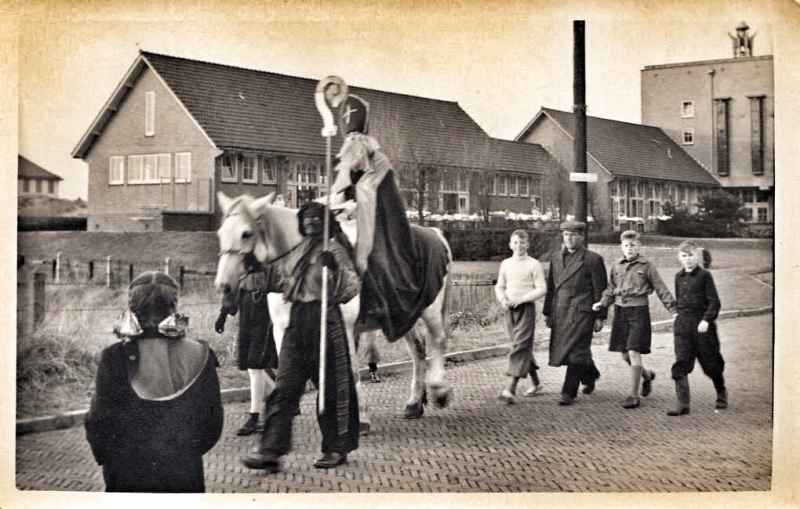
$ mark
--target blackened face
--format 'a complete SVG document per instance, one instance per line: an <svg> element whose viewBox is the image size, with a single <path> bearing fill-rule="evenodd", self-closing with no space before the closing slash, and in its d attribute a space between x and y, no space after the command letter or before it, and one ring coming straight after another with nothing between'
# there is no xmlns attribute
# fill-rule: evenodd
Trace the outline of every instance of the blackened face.
<svg viewBox="0 0 800 509"><path fill-rule="evenodd" d="M320 236L323 232L323 215L310 211L303 215L303 228L307 236Z"/></svg>

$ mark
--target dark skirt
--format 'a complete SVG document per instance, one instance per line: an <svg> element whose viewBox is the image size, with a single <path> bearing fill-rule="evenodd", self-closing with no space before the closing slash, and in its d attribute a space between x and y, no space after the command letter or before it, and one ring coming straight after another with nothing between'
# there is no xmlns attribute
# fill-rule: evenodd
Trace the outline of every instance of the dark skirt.
<svg viewBox="0 0 800 509"><path fill-rule="evenodd" d="M648 306L634 306L626 307L617 305L614 309L614 315L609 346L609 351L618 352L636 351L642 354L649 354L651 346L651 322Z"/></svg>
<svg viewBox="0 0 800 509"><path fill-rule="evenodd" d="M242 292L239 313L239 331L237 341L237 366L239 370L276 368L278 357L272 331L272 323L270 319L265 291L254 291L252 292Z"/></svg>

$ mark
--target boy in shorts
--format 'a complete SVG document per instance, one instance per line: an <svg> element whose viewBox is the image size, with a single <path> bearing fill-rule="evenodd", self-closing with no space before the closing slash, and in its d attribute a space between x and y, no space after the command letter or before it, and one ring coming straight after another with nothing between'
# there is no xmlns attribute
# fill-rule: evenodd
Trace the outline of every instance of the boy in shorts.
<svg viewBox="0 0 800 509"><path fill-rule="evenodd" d="M609 285L603 293L601 300L593 304L592 309L596 311L607 307L613 302L615 306L609 350L622 353L623 360L631 366L631 392L621 405L628 410L640 406L639 394L640 381L643 380L641 394L644 398L651 393L655 372L644 369L641 356L650 353L651 341L651 324L648 297L654 291L667 310L674 315L676 311L676 301L662 280L654 264L639 254L640 248L639 232L629 230L622 233L620 238L623 257L611 266Z"/></svg>

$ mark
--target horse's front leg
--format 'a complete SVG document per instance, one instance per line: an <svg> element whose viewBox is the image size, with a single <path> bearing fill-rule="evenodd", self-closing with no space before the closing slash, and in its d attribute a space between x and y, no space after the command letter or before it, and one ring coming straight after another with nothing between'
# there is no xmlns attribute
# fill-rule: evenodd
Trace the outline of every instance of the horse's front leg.
<svg viewBox="0 0 800 509"><path fill-rule="evenodd" d="M428 335L426 345L427 352L430 357L430 363L427 374L426 383L429 390L429 394L437 408L443 408L449 404L453 389L445 382L445 360L447 337L445 333L443 312L442 307L444 300L444 287L433 303L423 312L422 317L428 329Z"/></svg>
<svg viewBox="0 0 800 509"><path fill-rule="evenodd" d="M425 345L413 327L404 337L406 343L407 349L412 361L412 377L410 389L410 396L405 408L404 417L408 419L414 419L422 417L424 410L424 395L425 388L424 384L427 367L426 362L426 352Z"/></svg>
<svg viewBox="0 0 800 509"><path fill-rule="evenodd" d="M347 337L351 369L357 395L359 408L359 432L364 435L369 434L371 427L371 422L365 396L359 374L359 359L358 350L355 339L356 339L355 326L359 314L360 304L360 296L357 296L350 301L339 306L341 310Z"/></svg>

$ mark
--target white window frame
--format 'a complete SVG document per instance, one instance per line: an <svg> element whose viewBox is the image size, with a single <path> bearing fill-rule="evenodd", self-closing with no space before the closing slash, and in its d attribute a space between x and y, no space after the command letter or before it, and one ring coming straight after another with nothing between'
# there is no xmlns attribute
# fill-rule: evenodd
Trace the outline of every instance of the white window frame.
<svg viewBox="0 0 800 509"><path fill-rule="evenodd" d="M695 132L694 128L683 128L682 133L682 145L694 145L694 138ZM688 139L686 138L688 134Z"/></svg>
<svg viewBox="0 0 800 509"><path fill-rule="evenodd" d="M226 154L221 157L220 162L220 177L222 182L231 183L238 183L238 167L236 161L236 157L232 154ZM225 172L225 168L229 168L232 176L226 176ZM227 157L229 161L230 163L227 167L224 163Z"/></svg>
<svg viewBox="0 0 800 509"><path fill-rule="evenodd" d="M253 155L242 154L237 158L237 162L241 167L240 173L242 178L242 183L249 184L258 184L258 176L257 157ZM251 162L250 163L251 172L252 177L248 178L246 176L245 169L247 165L247 161Z"/></svg>
<svg viewBox="0 0 800 509"><path fill-rule="evenodd" d="M155 136L155 131L155 92L153 91L147 91L145 94L145 136Z"/></svg>
<svg viewBox="0 0 800 509"><path fill-rule="evenodd" d="M124 185L125 181L125 156L110 156L109 161L109 185ZM115 162L119 162L119 173L118 178L115 178Z"/></svg>
<svg viewBox="0 0 800 509"><path fill-rule="evenodd" d="M143 155L128 155L127 158L127 175L129 184L139 184L144 183L144 166ZM135 177L134 168L138 165L138 178Z"/></svg>
<svg viewBox="0 0 800 509"><path fill-rule="evenodd" d="M143 157L143 183L159 183L158 158L157 154L144 154ZM151 163L152 170L149 175L147 171L148 166L148 162Z"/></svg>
<svg viewBox="0 0 800 509"><path fill-rule="evenodd" d="M526 177L518 177L518 182L517 186L518 188L519 196L526 197L530 197L530 178L525 176ZM524 192L523 192L521 184L524 183Z"/></svg>
<svg viewBox="0 0 800 509"><path fill-rule="evenodd" d="M508 175L508 181L507 188L508 196L514 197L518 196L518 185L517 181L518 177L514 175Z"/></svg>
<svg viewBox="0 0 800 509"><path fill-rule="evenodd" d="M683 100L681 103L681 118L695 118L695 106L693 100Z"/></svg>
<svg viewBox="0 0 800 509"><path fill-rule="evenodd" d="M261 159L262 164L261 168L262 180L262 184L275 184L277 181L277 177L279 169L279 160L276 158L269 158L265 157ZM270 177L270 170L273 173Z"/></svg>
<svg viewBox="0 0 800 509"><path fill-rule="evenodd" d="M156 155L157 165L156 172L158 177L162 183L170 183L172 180L172 158L170 153L160 153Z"/></svg>
<svg viewBox="0 0 800 509"><path fill-rule="evenodd" d="M191 181L192 168L191 159L191 152L181 152L175 154L175 183L190 183ZM182 164L183 160L187 162L185 176L182 170Z"/></svg>
<svg viewBox="0 0 800 509"><path fill-rule="evenodd" d="M508 184L507 175L498 175L497 177L496 194L499 196L508 196ZM501 190L501 182L502 184L502 193Z"/></svg>

